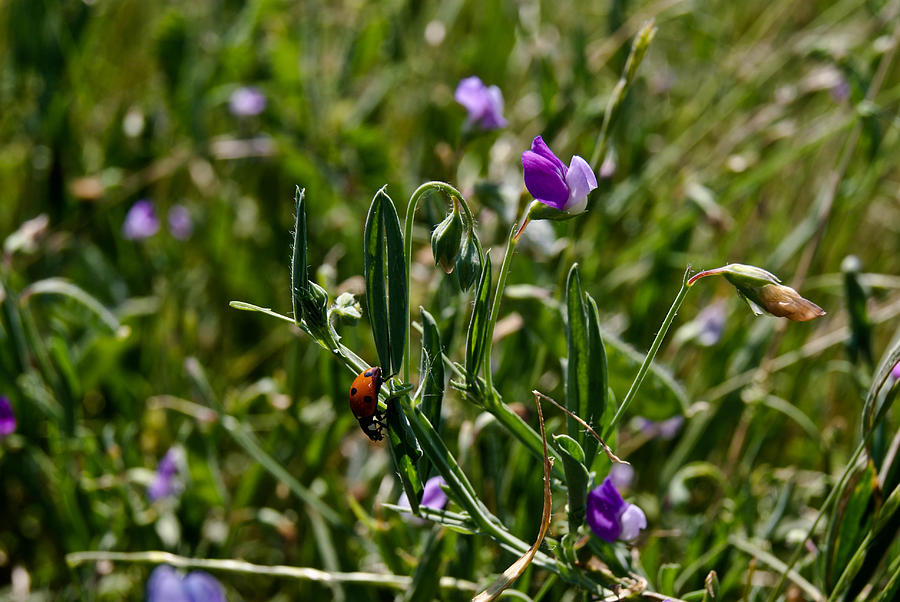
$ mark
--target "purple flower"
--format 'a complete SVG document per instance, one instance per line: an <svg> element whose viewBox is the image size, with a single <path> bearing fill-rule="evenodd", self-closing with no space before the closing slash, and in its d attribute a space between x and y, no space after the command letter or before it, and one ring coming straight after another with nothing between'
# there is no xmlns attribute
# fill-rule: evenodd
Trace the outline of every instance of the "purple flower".
<svg viewBox="0 0 900 602"><path fill-rule="evenodd" d="M130 240L142 239L152 236L158 232L160 225L157 217L154 203L148 199L143 199L135 202L127 214L123 226L123 237Z"/></svg>
<svg viewBox="0 0 900 602"><path fill-rule="evenodd" d="M147 602L226 602L224 590L217 580L208 573L201 571L192 571L182 578L170 565L159 565L152 572L147 582Z"/></svg>
<svg viewBox="0 0 900 602"><path fill-rule="evenodd" d="M177 477L180 466L183 462L181 449L173 447L164 456L159 463L153 480L148 487L147 494L151 502L173 495L180 488L181 484Z"/></svg>
<svg viewBox="0 0 900 602"><path fill-rule="evenodd" d="M667 440L674 438L680 430L683 425L684 419L683 415L676 415L660 422L653 421L646 418L640 417L637 420L640 429L647 437L652 438L658 437Z"/></svg>
<svg viewBox="0 0 900 602"><path fill-rule="evenodd" d="M454 95L454 99L468 111L467 123L472 124L477 124L483 129L488 130L500 128L507 126L507 121L503 116L503 98L500 89L495 85L485 86L481 79L476 76L471 76L460 81Z"/></svg>
<svg viewBox="0 0 900 602"><path fill-rule="evenodd" d="M238 87L231 95L229 101L229 109L232 114L239 117L254 116L259 114L266 108L267 100L262 91L252 86Z"/></svg>
<svg viewBox="0 0 900 602"><path fill-rule="evenodd" d="M891 377L893 382L900 380L900 362L898 362L893 368L891 372Z"/></svg>
<svg viewBox="0 0 900 602"><path fill-rule="evenodd" d="M525 186L535 199L554 209L574 214L583 212L586 208L588 194L597 187L596 176L586 161L580 156L573 156L568 168L549 148L539 135L532 142L531 150L522 153Z"/></svg>
<svg viewBox="0 0 900 602"><path fill-rule="evenodd" d="M167 220L170 232L176 239L183 240L189 238L193 231L193 223L189 211L184 205L176 204L169 209L167 216Z"/></svg>
<svg viewBox="0 0 900 602"><path fill-rule="evenodd" d="M726 319L726 305L725 301L720 299L707 306L700 311L695 320L699 327L696 339L699 344L705 346L711 346L715 344L719 341L724 330Z"/></svg>
<svg viewBox="0 0 900 602"><path fill-rule="evenodd" d="M634 478L634 468L629 464L614 463L611 467L609 473L609 477L617 490L624 490L630 487Z"/></svg>
<svg viewBox="0 0 900 602"><path fill-rule="evenodd" d="M607 542L614 542L617 538L626 541L636 538L641 530L647 527L646 517L643 512L638 506L625 502L609 477L605 477L603 483L588 493L587 500L586 518L589 526L596 535Z"/></svg>
<svg viewBox="0 0 900 602"><path fill-rule="evenodd" d="M11 434L15 431L17 424L16 418L10 400L5 396L0 396L0 436L7 436Z"/></svg>
<svg viewBox="0 0 900 602"><path fill-rule="evenodd" d="M419 505L437 510L441 510L446 506L448 499L442 488L446 483L442 476L436 476L429 479L425 484L422 499ZM411 508L407 493L404 491L398 501L397 506L407 509ZM421 524L425 522L415 517L409 517L410 522Z"/></svg>

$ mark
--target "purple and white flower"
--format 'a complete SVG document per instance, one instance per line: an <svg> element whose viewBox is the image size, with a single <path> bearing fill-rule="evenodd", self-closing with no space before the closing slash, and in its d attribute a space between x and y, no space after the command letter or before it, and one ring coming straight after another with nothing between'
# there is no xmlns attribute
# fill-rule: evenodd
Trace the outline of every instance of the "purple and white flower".
<svg viewBox="0 0 900 602"><path fill-rule="evenodd" d="M468 111L467 124L476 124L484 130L498 129L507 126L507 121L503 115L504 101L500 90L496 85L486 86L478 76L471 76L460 81L454 95L454 99Z"/></svg>
<svg viewBox="0 0 900 602"><path fill-rule="evenodd" d="M552 152L539 135L532 142L531 149L522 153L522 161L525 185L533 197L545 205L557 210L572 214L582 213L586 208L588 194L597 187L596 175L586 161L580 156L573 156L568 167Z"/></svg>
<svg viewBox="0 0 900 602"><path fill-rule="evenodd" d="M613 542L617 540L629 541L635 539L639 534L641 530L647 527L646 517L643 512L638 506L625 502L610 478L606 477L601 485L589 492L587 498L586 520L592 531L599 537L608 542Z"/></svg>

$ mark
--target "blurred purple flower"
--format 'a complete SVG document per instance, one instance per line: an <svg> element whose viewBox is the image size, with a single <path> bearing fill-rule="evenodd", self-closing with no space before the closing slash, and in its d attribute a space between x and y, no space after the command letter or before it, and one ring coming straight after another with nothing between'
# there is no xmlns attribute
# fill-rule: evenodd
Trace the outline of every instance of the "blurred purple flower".
<svg viewBox="0 0 900 602"><path fill-rule="evenodd" d="M674 438L680 430L684 422L684 416L680 415L676 415L665 420L658 422L647 419L648 418L638 417L637 422L640 429L644 434L650 438L658 437L667 440Z"/></svg>
<svg viewBox="0 0 900 602"><path fill-rule="evenodd" d="M6 436L12 434L18 425L16 419L10 400L5 396L0 396L0 436Z"/></svg>
<svg viewBox="0 0 900 602"><path fill-rule="evenodd" d="M123 226L123 237L130 240L142 239L152 236L158 232L160 225L157 217L154 202L148 199L142 199L134 203L127 214Z"/></svg>
<svg viewBox="0 0 900 602"><path fill-rule="evenodd" d="M159 565L152 572L147 582L147 602L226 602L226 598L222 587L216 579L204 571L192 571L182 578L170 565Z"/></svg>
<svg viewBox="0 0 900 602"><path fill-rule="evenodd" d="M460 81L454 95L454 99L468 111L467 123L472 124L477 124L483 129L488 130L501 128L507 126L507 121L502 114L504 105L501 91L496 85L485 86L481 79L476 76L471 76Z"/></svg>
<svg viewBox="0 0 900 602"><path fill-rule="evenodd" d="M628 541L637 537L640 531L647 526L646 518L643 512L638 506L625 502L614 485L610 477L606 477L602 484L588 493L587 500L586 520L594 533L602 539L608 542L613 542L617 539Z"/></svg>
<svg viewBox="0 0 900 602"><path fill-rule="evenodd" d="M189 238L193 231L193 223L189 211L184 205L176 204L169 209L167 216L167 220L170 232L176 239L183 240Z"/></svg>
<svg viewBox="0 0 900 602"><path fill-rule="evenodd" d="M830 88L830 93L832 100L838 103L846 101L850 96L851 89L849 83L846 78L841 75L837 83Z"/></svg>
<svg viewBox="0 0 900 602"><path fill-rule="evenodd" d="M260 89L252 86L238 87L231 95L229 101L229 109L232 114L239 117L254 116L260 114L265 108L267 103L267 99Z"/></svg>
<svg viewBox="0 0 900 602"><path fill-rule="evenodd" d="M629 464L614 463L611 467L609 473L609 477L617 490L624 490L630 488L634 478L634 468Z"/></svg>
<svg viewBox="0 0 900 602"><path fill-rule="evenodd" d="M894 382L895 382L900 379L900 362L898 362L893 368L891 372L891 377Z"/></svg>
<svg viewBox="0 0 900 602"><path fill-rule="evenodd" d="M534 198L544 204L558 210L574 214L583 212L586 208L588 194L597 187L596 177L588 163L580 156L573 156L568 167L551 151L540 135L532 141L531 150L525 151L522 155L525 185Z"/></svg>
<svg viewBox="0 0 900 602"><path fill-rule="evenodd" d="M442 476L436 476L429 479L425 484L422 499L419 505L437 510L441 510L446 506L448 499L442 488L446 483ZM406 509L412 509L406 492L404 491L397 502L397 506ZM418 524L423 524L426 522L414 516L408 517L409 521Z"/></svg>
<svg viewBox="0 0 900 602"><path fill-rule="evenodd" d="M724 330L726 319L726 304L724 300L719 299L703 308L698 314L695 320L699 327L696 339L699 344L705 346L711 346L715 344L719 341Z"/></svg>
<svg viewBox="0 0 900 602"><path fill-rule="evenodd" d="M147 494L151 502L167 497L175 493L179 488L181 484L178 478L179 467L182 463L182 451L178 448L174 447L169 449L159 463L153 480L148 487Z"/></svg>

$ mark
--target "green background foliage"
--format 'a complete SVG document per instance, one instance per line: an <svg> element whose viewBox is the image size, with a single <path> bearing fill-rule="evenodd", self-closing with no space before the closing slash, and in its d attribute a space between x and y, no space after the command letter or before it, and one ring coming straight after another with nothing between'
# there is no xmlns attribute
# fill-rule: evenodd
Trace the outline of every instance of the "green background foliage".
<svg viewBox="0 0 900 602"><path fill-rule="evenodd" d="M425 578L441 574L484 586L517 557L486 537L411 523L383 504L396 503L401 491L388 450L368 441L346 405L351 373L297 328L227 305L237 299L291 314L291 232L295 225L295 186L306 189L308 277L332 295L348 292L366 301L363 251L365 212L385 183L402 221L406 200L422 181L444 180L461 190L474 210L484 251L492 248L494 275L509 231L528 199L522 193L521 153L540 134L566 162L572 153L591 158L633 34L653 16L658 31L611 124L607 160L616 167L590 198L585 216L566 222L532 222L515 250L492 347L493 386L535 430L533 389L564 400L566 384L565 276L576 261L583 291L596 301L608 361L609 405L625 394L679 287L685 266L712 268L734 261L765 267L824 308L828 316L810 323L754 318L723 279L698 282L612 442L637 475L625 497L646 511L649 528L636 543L637 561L625 549L591 541L618 577L628 567L657 591L687 598L717 571L720 597L764 600L796 548L803 550L795 569L825 597L838 590L845 563L867 552L858 576L840 584L855 596L867 585L880 592L899 564L892 496L900 474L892 451L897 422L880 360L895 337L899 247L897 1L289 2L283 0L200 0L195 2L7 0L0 3L0 394L12 400L20 424L0 443L0 595L12 593L14 576L29 573L32 592L44 599L142 599L149 565L123 562L66 566L65 554L83 550L154 551L339 572L393 573L413 577L409 598L472 596ZM537 536L542 507L542 462L487 412L450 385L441 407L440 436L461 464L482 503L524 542ZM463 362L473 293L459 293L455 280L433 266L430 228L443 219L449 199L432 194L420 204L410 265L410 309L425 307L453 361ZM398 593L375 583L326 585L319 581L216 571L231 600L386 599ZM465 110L452 100L457 81L473 74L502 89L509 126L475 136L464 132ZM160 457L174 444L186 450L187 477L180 497L150 504L144 493ZM343 344L373 366L379 361L367 310L335 325ZM124 240L121 223L135 200L152 199L163 222L160 232L145 240ZM534 599L579 599L566 581L534 566L513 587ZM722 299L727 319L720 341L701 346L684 327L702 308ZM237 117L228 112L231 92L244 85L258 86L268 105L259 116ZM636 418L688 417L673 440L649 436ZM166 210L179 203L190 210L195 231L179 241L165 227ZM33 245L12 245L11 236L26 220L47 215L47 230ZM814 546L797 548L833 487L837 503L813 531ZM556 481L551 539L565 532L565 496ZM849 254L861 262L858 286L846 286L840 264ZM567 417L545 404L548 434L565 434ZM859 466L837 487L863 435L871 438ZM609 468L601 452L594 459L598 480ZM413 328L412 359L422 346Z"/></svg>

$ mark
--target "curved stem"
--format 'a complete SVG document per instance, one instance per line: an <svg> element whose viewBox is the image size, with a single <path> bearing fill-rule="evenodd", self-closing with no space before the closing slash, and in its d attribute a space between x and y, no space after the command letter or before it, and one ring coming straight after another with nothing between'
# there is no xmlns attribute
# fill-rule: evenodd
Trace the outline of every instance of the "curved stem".
<svg viewBox="0 0 900 602"><path fill-rule="evenodd" d="M409 287L412 246L412 231L415 212L420 199L428 193L434 190L443 192L449 196L455 201L459 201L470 224L474 224L470 210L462 194L454 187L446 183L438 181L430 181L419 186L410 197L405 218L404 231L404 248L407 288L407 307L409 307L410 299L410 285ZM409 383L411 370L410 343L410 329L407 327L404 345L403 380Z"/></svg>
<svg viewBox="0 0 900 602"><path fill-rule="evenodd" d="M689 289L688 278L692 266L688 266L685 272L681 288L666 316L630 388L611 421L604 430L604 437L608 437L622 418L629 405L633 400L652 362L655 357L668 330Z"/></svg>

